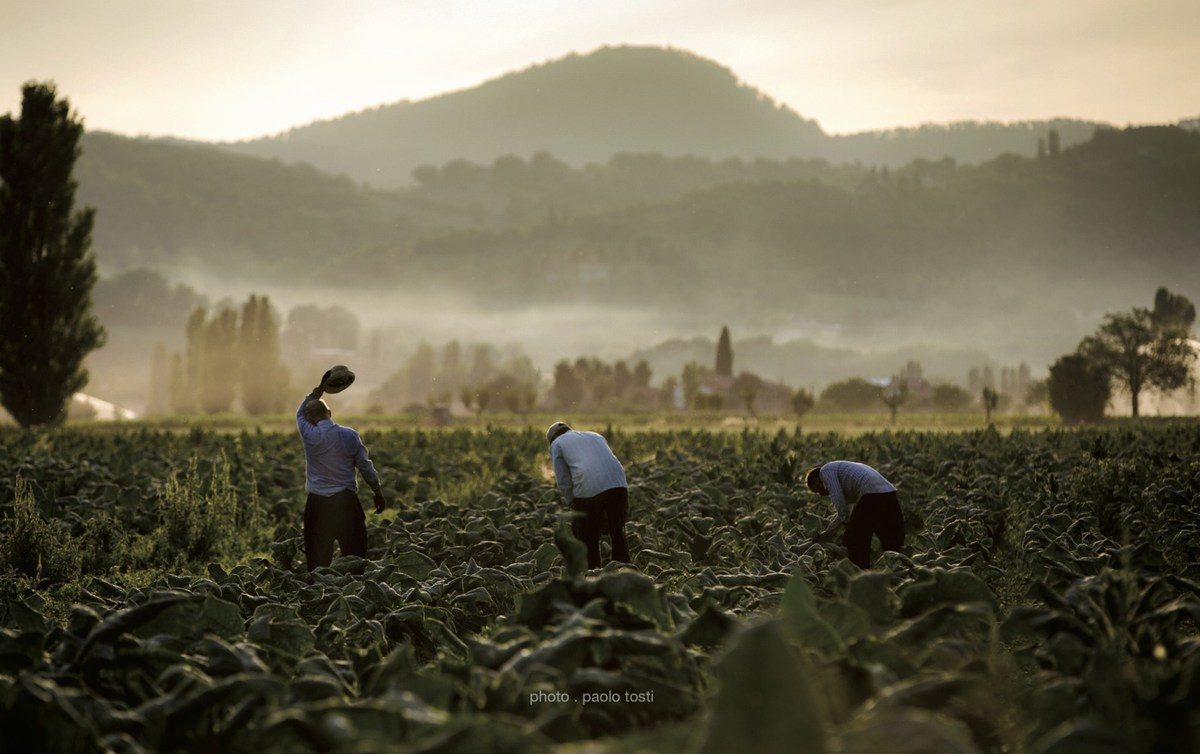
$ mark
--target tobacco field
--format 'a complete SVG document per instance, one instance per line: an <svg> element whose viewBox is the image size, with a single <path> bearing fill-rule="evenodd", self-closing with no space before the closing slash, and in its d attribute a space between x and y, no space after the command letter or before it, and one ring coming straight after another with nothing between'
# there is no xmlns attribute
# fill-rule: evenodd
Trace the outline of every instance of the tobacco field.
<svg viewBox="0 0 1200 754"><path fill-rule="evenodd" d="M70 429L40 434L0 432L0 751L7 752L675 752L1162 752L1200 749L1200 424L1150 422L1079 430L839 435L748 432L606 432L630 479L629 537L635 563L586 572L582 545L569 534L540 431L385 431L364 433L391 504L382 517L368 512L369 558L344 557L309 575L302 554L304 458L295 434ZM850 565L839 542L815 542L832 509L802 485L806 467L841 457L871 463L898 485L909 532L903 553L880 553L871 572Z"/></svg>

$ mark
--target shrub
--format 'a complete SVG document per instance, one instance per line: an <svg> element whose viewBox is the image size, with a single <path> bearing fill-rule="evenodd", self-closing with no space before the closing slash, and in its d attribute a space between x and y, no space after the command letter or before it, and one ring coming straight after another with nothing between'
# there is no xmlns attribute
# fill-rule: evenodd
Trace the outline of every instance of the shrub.
<svg viewBox="0 0 1200 754"><path fill-rule="evenodd" d="M944 383L934 386L931 401L934 408L940 411L950 412L961 411L971 404L973 397L968 391L956 385L948 383Z"/></svg>
<svg viewBox="0 0 1200 754"><path fill-rule="evenodd" d="M244 542L258 524L258 508L256 495L252 495L248 505L239 507L236 490L231 481L229 463L223 453L219 462L214 463L206 484L197 459L193 458L184 473L173 473L164 486L159 498L160 526L156 534L154 559L161 564L205 562L226 551L231 546Z"/></svg>
<svg viewBox="0 0 1200 754"><path fill-rule="evenodd" d="M843 411L857 411L877 409L882 396L882 388L861 378L852 378L844 381L831 384L822 391L819 401L822 406Z"/></svg>
<svg viewBox="0 0 1200 754"><path fill-rule="evenodd" d="M1110 378L1105 369L1081 354L1070 354L1060 358L1049 368L1048 390L1051 407L1068 423L1093 422L1102 420L1110 395Z"/></svg>
<svg viewBox="0 0 1200 754"><path fill-rule="evenodd" d="M81 571L86 574L103 574L122 564L127 560L129 552L129 536L116 516L107 511L99 511L88 517L82 532L77 538L78 549L81 560Z"/></svg>
<svg viewBox="0 0 1200 754"><path fill-rule="evenodd" d="M0 542L0 570L10 570L48 586L69 582L80 574L80 553L72 538L58 526L42 518L28 482L18 475L15 482L12 517Z"/></svg>

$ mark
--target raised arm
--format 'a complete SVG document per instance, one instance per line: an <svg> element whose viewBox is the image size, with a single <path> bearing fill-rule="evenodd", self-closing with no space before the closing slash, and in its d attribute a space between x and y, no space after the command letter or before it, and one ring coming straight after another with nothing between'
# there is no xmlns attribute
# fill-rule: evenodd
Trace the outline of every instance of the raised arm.
<svg viewBox="0 0 1200 754"><path fill-rule="evenodd" d="M556 478L557 486L563 496L565 504L570 508L574 499L574 484L570 469L561 451L561 446L557 443L551 446L551 459Z"/></svg>
<svg viewBox="0 0 1200 754"><path fill-rule="evenodd" d="M318 431L316 425L309 421L305 414L305 406L311 401L320 399L323 394L323 390L319 385L302 400L297 410L296 415L298 429L302 438L307 441L316 438Z"/></svg>

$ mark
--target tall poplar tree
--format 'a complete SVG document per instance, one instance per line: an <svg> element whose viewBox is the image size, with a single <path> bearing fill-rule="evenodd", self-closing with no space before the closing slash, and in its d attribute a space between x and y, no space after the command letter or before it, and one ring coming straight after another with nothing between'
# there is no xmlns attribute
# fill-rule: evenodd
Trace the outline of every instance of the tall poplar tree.
<svg viewBox="0 0 1200 754"><path fill-rule="evenodd" d="M724 326L721 331L717 348L715 370L717 375L728 377L732 377L733 371L733 355L730 332L727 326Z"/></svg>
<svg viewBox="0 0 1200 754"><path fill-rule="evenodd" d="M242 396L242 406L251 416L281 411L286 397L289 377L287 369L282 364L280 354L280 331L279 320L266 295L259 296L252 294L242 307L239 339Z"/></svg>
<svg viewBox="0 0 1200 754"><path fill-rule="evenodd" d="M24 86L20 117L0 116L0 402L23 427L63 422L70 397L85 386L89 375L82 365L86 356L104 343L104 330L91 312L91 292L96 279L95 263L89 247L95 212L90 208L74 209L76 182L71 178L83 129L82 121L58 95L53 84L28 83Z"/></svg>

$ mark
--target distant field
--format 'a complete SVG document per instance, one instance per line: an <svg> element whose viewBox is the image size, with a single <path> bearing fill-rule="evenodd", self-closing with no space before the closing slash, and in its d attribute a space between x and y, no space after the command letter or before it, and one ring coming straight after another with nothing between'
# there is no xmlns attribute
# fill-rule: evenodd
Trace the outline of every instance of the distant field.
<svg viewBox="0 0 1200 754"><path fill-rule="evenodd" d="M798 422L794 417L765 416L756 418L722 413L676 413L656 412L634 413L588 413L584 414L537 412L528 414L488 413L482 416L455 416L447 427L485 430L489 428L543 428L562 418L578 428L602 430L607 427L631 430L705 429L716 431L741 431L745 429L775 432L782 430L793 432L798 426L803 434L831 432L854 434L881 431L961 431L984 428L987 424L981 412L949 413L900 413L893 425L887 413L811 413ZM179 430L187 429L289 431L294 430L294 415L290 414L256 417L225 415L152 419L121 423L75 422L70 426L99 428L138 427ZM439 428L428 416L406 415L338 415L335 405L335 421L363 430ZM993 425L1002 432L1016 428L1043 428L1059 426L1059 419L1053 414L1031 415L1006 414L993 416Z"/></svg>

